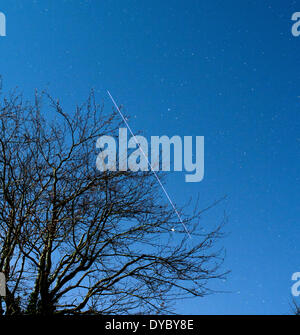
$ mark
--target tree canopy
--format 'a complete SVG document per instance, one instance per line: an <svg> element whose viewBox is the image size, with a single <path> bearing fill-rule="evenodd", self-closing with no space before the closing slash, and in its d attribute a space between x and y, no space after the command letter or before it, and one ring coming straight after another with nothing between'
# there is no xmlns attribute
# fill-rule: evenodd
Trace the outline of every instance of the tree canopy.
<svg viewBox="0 0 300 335"><path fill-rule="evenodd" d="M96 140L103 135L119 136L117 131L122 121L114 110L106 114L102 105L97 105L93 92L84 103L70 112L65 111L60 102L46 93L36 94L33 102L26 102L20 93L13 92L6 97L2 95L0 100L0 270L5 274L7 282L6 297L1 298L0 313L5 314L98 314L162 313L171 311L172 302L180 297L203 296L211 292L208 284L210 280L224 278L226 273L222 270L223 252L217 248L216 241L223 236L222 229L226 216L212 227L205 227L200 215L207 209L199 209L198 205L192 210L187 210L187 204L177 208L193 239L188 237L174 211L165 200L158 184L151 172L109 171L101 172L96 169Z"/></svg>

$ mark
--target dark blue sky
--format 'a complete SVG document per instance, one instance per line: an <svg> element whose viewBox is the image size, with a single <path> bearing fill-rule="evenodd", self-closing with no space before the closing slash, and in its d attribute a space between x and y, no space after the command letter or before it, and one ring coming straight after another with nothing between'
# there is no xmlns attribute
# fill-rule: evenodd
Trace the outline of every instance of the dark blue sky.
<svg viewBox="0 0 300 335"><path fill-rule="evenodd" d="M91 88L95 88L98 100L104 99L106 108L113 108L104 90L109 89L119 104L124 104L132 129L142 131L145 136L158 135L201 135L205 137L205 177L201 183L184 183L184 173L169 172L167 187L173 199L179 204L198 193L203 207L226 194L229 198L203 218L203 225L219 221L225 209L230 218L226 230L231 233L223 242L227 250L226 267L232 271L226 282L211 284L215 288L232 292L181 302L176 305L176 312L187 314L289 314L291 274L300 270L299 257L299 132L300 89L299 72L300 37L296 38L291 35L291 15L300 9L300 2L284 0L261 1L205 0L150 1L132 0L75 1L67 0L7 0L1 3L0 10L7 16L7 37L0 37L0 72L3 76L5 91L18 85L28 98L33 97L34 89L46 88L68 108L83 101Z"/></svg>

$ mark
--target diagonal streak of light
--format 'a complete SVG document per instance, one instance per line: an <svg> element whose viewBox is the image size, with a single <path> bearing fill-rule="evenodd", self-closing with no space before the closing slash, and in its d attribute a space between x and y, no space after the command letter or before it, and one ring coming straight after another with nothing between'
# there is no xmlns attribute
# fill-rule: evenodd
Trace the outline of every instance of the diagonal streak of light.
<svg viewBox="0 0 300 335"><path fill-rule="evenodd" d="M177 216L187 234L191 239L191 236L179 213L169 195L166 189L159 178L156 172L153 168L147 156L140 145L126 119L120 110L110 92L107 89L107 92L115 107L119 113L122 119L130 132L136 143L142 153L148 164L151 170L158 182L169 202Z"/></svg>

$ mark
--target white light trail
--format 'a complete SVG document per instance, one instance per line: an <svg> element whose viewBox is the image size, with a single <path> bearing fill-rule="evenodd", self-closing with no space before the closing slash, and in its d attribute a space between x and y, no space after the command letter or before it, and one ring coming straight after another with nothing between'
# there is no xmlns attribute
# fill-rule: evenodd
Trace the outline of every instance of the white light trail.
<svg viewBox="0 0 300 335"><path fill-rule="evenodd" d="M191 238L191 236L179 213L176 208L169 195L167 191L163 185L156 172L153 168L149 160L136 138L127 121L117 105L114 99L108 90L107 91L107 92L115 107L119 113L124 122L142 153L148 164L152 172L156 178L163 191L172 207L177 216L185 230L189 237Z"/></svg>

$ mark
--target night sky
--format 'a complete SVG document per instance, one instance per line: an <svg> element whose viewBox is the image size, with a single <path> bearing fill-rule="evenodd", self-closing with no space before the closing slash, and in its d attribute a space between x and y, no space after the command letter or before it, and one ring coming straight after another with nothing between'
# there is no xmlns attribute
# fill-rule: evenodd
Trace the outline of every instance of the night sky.
<svg viewBox="0 0 300 335"><path fill-rule="evenodd" d="M227 249L224 269L232 270L226 281L210 283L212 288L224 292L205 297L176 302L175 312L185 314L290 314L292 274L300 270L299 178L300 38L292 35L292 14L300 10L300 2L286 0L258 1L177 0L172 1L120 0L86 1L64 0L7 0L1 2L0 9L7 17L7 37L0 37L0 73L3 77L3 88L5 92L17 86L29 100L33 98L35 89L46 89L68 109L84 101L91 88L95 89L97 100L110 110L114 107L106 92L108 89L130 118L130 125L134 131L140 131L146 138L155 135L205 136L205 177L200 183L185 183L184 172L168 172L166 186L172 198L179 205L198 195L203 208L227 194L227 199L203 216L203 225L218 223L226 211L229 219L225 229L228 234L219 244Z"/></svg>

